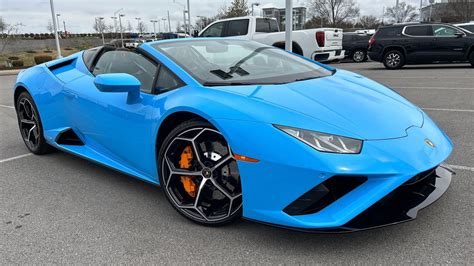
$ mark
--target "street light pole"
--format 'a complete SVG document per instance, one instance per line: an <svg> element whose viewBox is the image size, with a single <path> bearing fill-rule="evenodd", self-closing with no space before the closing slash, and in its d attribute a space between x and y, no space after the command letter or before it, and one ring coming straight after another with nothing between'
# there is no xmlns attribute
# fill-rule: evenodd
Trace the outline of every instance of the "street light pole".
<svg viewBox="0 0 474 266"><path fill-rule="evenodd" d="M167 13L168 19L168 24L169 32L171 32L170 18L170 14L168 9Z"/></svg>
<svg viewBox="0 0 474 266"><path fill-rule="evenodd" d="M101 33L103 44L104 46L105 44L104 32L104 25L103 23L104 17L99 17L97 18L98 20L98 25Z"/></svg>
<svg viewBox="0 0 474 266"><path fill-rule="evenodd" d="M285 17L285 50L292 52L292 27L293 23L292 0L286 0Z"/></svg>
<svg viewBox="0 0 474 266"><path fill-rule="evenodd" d="M57 24L58 32L60 32L59 26L60 28L59 24L60 25L59 21L59 17L62 15L58 13L57 15L56 13Z"/></svg>
<svg viewBox="0 0 474 266"><path fill-rule="evenodd" d="M164 31L166 31L166 21L167 19L166 18L162 18L163 23Z"/></svg>
<svg viewBox="0 0 474 266"><path fill-rule="evenodd" d="M59 41L59 37L57 27L58 26L56 22L56 17L54 9L54 5L53 0L50 0L51 11L53 24L55 34L55 38L57 53L57 58L62 58L61 53Z"/></svg>
<svg viewBox="0 0 474 266"><path fill-rule="evenodd" d="M254 6L258 6L261 4L257 3L252 3L251 6L251 13L253 17L254 15Z"/></svg>
<svg viewBox="0 0 474 266"><path fill-rule="evenodd" d="M189 30L188 32L186 17L186 6L184 4L180 3L175 0L173 0L173 3L177 4L183 7L183 16L184 28L184 32L185 34L188 33L190 34Z"/></svg>
<svg viewBox="0 0 474 266"><path fill-rule="evenodd" d="M136 19L138 23L137 24L137 29L139 32L139 34L143 34L142 33L140 25L140 22L141 18L139 17L134 18Z"/></svg>
<svg viewBox="0 0 474 266"><path fill-rule="evenodd" d="M399 18L399 0L396 0L396 22L399 23L400 23Z"/></svg>
<svg viewBox="0 0 474 266"><path fill-rule="evenodd" d="M188 32L190 36L191 34L191 23L190 8L190 0L187 0L187 5L188 21Z"/></svg>
<svg viewBox="0 0 474 266"><path fill-rule="evenodd" d="M153 24L154 37L156 40L157 36L156 29L156 23L159 21L155 20L150 20L151 24L152 22Z"/></svg>
<svg viewBox="0 0 474 266"><path fill-rule="evenodd" d="M123 33L123 29L121 21L121 17L122 17L126 16L123 14L119 14L119 24L120 30L121 44L123 48L124 46Z"/></svg>

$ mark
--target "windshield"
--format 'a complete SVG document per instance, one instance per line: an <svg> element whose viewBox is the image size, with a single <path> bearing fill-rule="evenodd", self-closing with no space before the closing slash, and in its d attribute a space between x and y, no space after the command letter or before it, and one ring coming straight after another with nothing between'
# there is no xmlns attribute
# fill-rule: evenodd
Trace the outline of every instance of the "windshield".
<svg viewBox="0 0 474 266"><path fill-rule="evenodd" d="M267 46L254 42L238 40L198 40L194 39L189 41L180 41L154 44L154 47L163 53L180 66L202 84L208 86L231 85L276 84L282 84L301 80L317 78L331 75L332 72L312 62L286 52L278 48Z"/></svg>

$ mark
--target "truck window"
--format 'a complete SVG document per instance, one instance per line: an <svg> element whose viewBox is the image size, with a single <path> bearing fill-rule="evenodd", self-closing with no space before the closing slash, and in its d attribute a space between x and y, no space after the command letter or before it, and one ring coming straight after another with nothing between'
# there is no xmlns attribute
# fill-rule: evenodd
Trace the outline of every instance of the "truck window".
<svg viewBox="0 0 474 266"><path fill-rule="evenodd" d="M256 18L256 32L265 32L263 33L278 32L278 30L279 32L277 23L275 20L271 19L258 18L257 20Z"/></svg>
<svg viewBox="0 0 474 266"><path fill-rule="evenodd" d="M201 34L201 37L222 37L223 28L224 24L223 22L220 22L213 25L212 25Z"/></svg>
<svg viewBox="0 0 474 266"><path fill-rule="evenodd" d="M247 35L248 31L248 27L249 21L248 19L245 19L241 20L235 20L224 22L227 23L227 31L225 35L226 36L234 36Z"/></svg>

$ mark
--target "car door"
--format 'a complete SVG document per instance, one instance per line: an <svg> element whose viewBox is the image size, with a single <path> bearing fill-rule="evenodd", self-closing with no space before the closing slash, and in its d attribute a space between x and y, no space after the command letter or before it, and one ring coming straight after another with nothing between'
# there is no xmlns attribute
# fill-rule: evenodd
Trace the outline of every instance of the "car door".
<svg viewBox="0 0 474 266"><path fill-rule="evenodd" d="M436 58L438 58L438 61L449 61L447 62L456 61L462 61L466 52L468 48L464 39L465 34L459 30L453 27L446 25L440 24L438 25L433 25L433 30L435 41L435 48Z"/></svg>
<svg viewBox="0 0 474 266"><path fill-rule="evenodd" d="M93 68L93 72L66 85L68 93L73 95L69 103L71 115L71 121L75 130L85 139L85 143L96 151L147 176L156 177L155 152L154 140L156 136L156 118L160 115L156 110L155 106L160 106L161 95L155 95L159 86L164 91L171 88L169 84L159 85L156 81L160 65L141 54L124 50L105 51L100 57ZM141 83L141 101L131 104L127 103L128 93L101 92L94 85L95 76L108 73L127 73L136 77Z"/></svg>
<svg viewBox="0 0 474 266"><path fill-rule="evenodd" d="M430 25L408 25L403 30L403 35L406 36L406 42L404 45L407 55L407 61L414 63L426 63L434 61L433 58L435 51L434 39L432 29Z"/></svg>

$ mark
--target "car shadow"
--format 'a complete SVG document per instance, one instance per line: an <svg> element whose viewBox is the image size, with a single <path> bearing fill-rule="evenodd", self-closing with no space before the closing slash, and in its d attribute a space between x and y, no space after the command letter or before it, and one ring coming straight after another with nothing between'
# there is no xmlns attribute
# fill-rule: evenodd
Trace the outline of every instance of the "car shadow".
<svg viewBox="0 0 474 266"><path fill-rule="evenodd" d="M160 187L105 167L83 158L79 158L71 154L63 152L56 152L48 156L61 157L54 160L59 159L63 167L71 168L72 172L86 169L88 177L101 180L96 181L128 194L127 198L140 198L135 203L138 210L140 202L152 202L154 206L151 213L148 213L150 219L156 221L157 228L162 224L168 227L177 227L176 230L185 230L191 232L199 231L212 238L245 239L249 245L262 245L267 250L279 251L285 249L304 255L310 252L328 252L335 256L341 252L352 253L358 250L365 250L377 247L387 241L402 241L405 237L420 228L407 225L414 223L412 222L370 230L348 233L316 233L299 231L270 226L247 220L242 219L231 224L219 227L208 227L196 224L180 216L170 205L163 194ZM86 178L79 182L90 182ZM246 243L235 243L232 245L242 245Z"/></svg>

